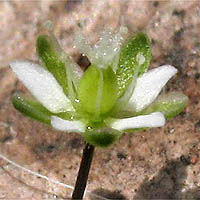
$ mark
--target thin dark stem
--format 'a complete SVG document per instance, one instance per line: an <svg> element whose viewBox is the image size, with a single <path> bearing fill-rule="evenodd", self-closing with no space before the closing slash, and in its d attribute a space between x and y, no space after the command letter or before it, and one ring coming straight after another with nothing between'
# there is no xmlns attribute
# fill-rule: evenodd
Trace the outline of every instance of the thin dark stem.
<svg viewBox="0 0 200 200"><path fill-rule="evenodd" d="M77 178L74 191L73 192L72 196L72 200L79 200L83 199L83 197L84 193L88 178L88 176L90 169L94 152L95 147L87 143L84 148L81 162Z"/></svg>

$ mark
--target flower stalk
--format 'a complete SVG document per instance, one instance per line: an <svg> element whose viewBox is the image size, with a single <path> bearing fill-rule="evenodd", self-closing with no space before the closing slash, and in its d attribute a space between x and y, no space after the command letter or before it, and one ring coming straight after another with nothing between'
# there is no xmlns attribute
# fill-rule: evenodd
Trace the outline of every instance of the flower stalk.
<svg viewBox="0 0 200 200"><path fill-rule="evenodd" d="M87 143L84 148L81 163L79 169L79 170L75 186L75 188L72 195L72 200L83 199L84 194L87 183L89 172L90 170L93 157L95 148L94 146Z"/></svg>

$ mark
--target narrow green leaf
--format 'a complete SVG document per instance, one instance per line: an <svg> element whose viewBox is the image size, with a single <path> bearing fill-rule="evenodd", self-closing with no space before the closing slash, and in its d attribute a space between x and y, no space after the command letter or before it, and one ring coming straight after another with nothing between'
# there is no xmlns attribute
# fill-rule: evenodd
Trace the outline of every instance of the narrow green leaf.
<svg viewBox="0 0 200 200"><path fill-rule="evenodd" d="M67 76L65 62L64 58L62 58L61 53L62 52L56 39L51 37L47 35L40 35L37 40L37 45L36 43L37 48L37 52L41 59L43 64L48 70L48 71L52 73L58 82L62 87L66 95L68 95L68 89Z"/></svg>
<svg viewBox="0 0 200 200"><path fill-rule="evenodd" d="M17 93L12 96L12 102L15 108L16 109L23 114L33 119L44 123L50 125L50 117L53 115L55 115L62 118L68 120L72 118L70 117L76 118L76 117L73 112L69 113L65 112L62 112L57 114L53 113L48 110L42 105L38 102L30 98L25 97Z"/></svg>
<svg viewBox="0 0 200 200"><path fill-rule="evenodd" d="M31 100L22 96L18 94L14 94L12 97L12 102L15 108L20 112L26 116L30 117L33 119L37 120L46 124L50 125L50 116L54 114L49 111L43 106L39 103L37 101Z"/></svg>
<svg viewBox="0 0 200 200"><path fill-rule="evenodd" d="M80 101L80 103L83 109L88 113L93 114L97 116L104 114L110 111L114 105L117 99L117 95L118 89L116 77L110 66L106 69L100 69L93 65L91 65L84 74L80 82L79 88L78 91L78 97Z"/></svg>
<svg viewBox="0 0 200 200"><path fill-rule="evenodd" d="M84 139L89 143L95 146L106 148L107 147L114 143L120 137L122 133L116 130L109 128L101 128L99 129L95 129L91 131L88 131L83 134Z"/></svg>
<svg viewBox="0 0 200 200"><path fill-rule="evenodd" d="M132 37L123 45L121 49L118 67L116 72L119 89L118 96L121 97L125 92L127 88L132 81L134 75L136 72L138 76L146 72L150 63L151 58L151 54L150 41L145 33L138 33L138 34ZM138 65L140 65L140 66L138 70Z"/></svg>
<svg viewBox="0 0 200 200"><path fill-rule="evenodd" d="M153 112L162 112L165 116L166 119L168 119L172 118L176 116L181 112L183 111L186 106L188 102L188 97L182 93L180 92L170 92L172 93L161 95L160 95L156 101L140 113L141 114L149 114ZM139 114L138 112L137 115Z"/></svg>

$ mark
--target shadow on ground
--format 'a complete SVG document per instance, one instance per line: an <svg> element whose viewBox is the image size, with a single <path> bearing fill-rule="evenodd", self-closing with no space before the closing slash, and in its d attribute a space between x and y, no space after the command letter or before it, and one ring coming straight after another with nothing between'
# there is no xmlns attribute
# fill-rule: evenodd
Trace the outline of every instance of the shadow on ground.
<svg viewBox="0 0 200 200"><path fill-rule="evenodd" d="M93 190L90 196L90 199L93 200L127 200L127 198L123 195L119 192L121 191L110 191L106 189L98 188L99 189L95 189L94 192Z"/></svg>
<svg viewBox="0 0 200 200"><path fill-rule="evenodd" d="M160 171L157 176L152 179L153 180L144 181L137 192L138 193L134 196L133 200L146 199L188 199L199 200L200 198L200 188L197 187L188 191L183 191L183 187L187 176L186 168L190 163L186 156L185 159L182 155L180 159L167 162L166 166L162 169Z"/></svg>
<svg viewBox="0 0 200 200"><path fill-rule="evenodd" d="M157 176L150 180L145 180L141 185L137 192L137 193L133 198L133 200L137 200L158 199L187 199L200 200L200 188L198 187L185 191L183 189L184 184L187 177L186 167L191 164L188 158L188 157L181 156L181 158L177 160L168 161L165 167L161 169ZM103 189L97 189L93 191L94 196L89 197L93 200L116 199L124 200L128 199L119 192L115 191L111 191ZM95 194L99 196L102 196L102 198L98 197L95 197Z"/></svg>

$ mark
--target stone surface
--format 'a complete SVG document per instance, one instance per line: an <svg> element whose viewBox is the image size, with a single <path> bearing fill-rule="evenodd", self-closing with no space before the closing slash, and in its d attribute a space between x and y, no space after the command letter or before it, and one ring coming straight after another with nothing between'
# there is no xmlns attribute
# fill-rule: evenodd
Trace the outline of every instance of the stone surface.
<svg viewBox="0 0 200 200"><path fill-rule="evenodd" d="M189 96L189 105L180 115L170 121L162 128L152 129L138 133L123 135L119 141L108 149L96 149L87 189L108 198L129 199L198 199L200 195L200 110L200 42L199 36L200 30L200 1L137 1L132 0L118 1L114 0L108 1L93 0L83 1L60 1L48 0L46 1L0 1L0 88L0 153L20 165L53 179L73 186L75 181L84 143L79 135L57 132L46 126L23 116L14 110L10 102L11 95L16 91L28 92L16 78L8 67L9 62L18 59L38 60L35 50L35 41L38 35L45 32L42 26L45 20L51 19L55 27L55 32L62 46L73 59L81 64L88 65L88 61L82 58L77 50L73 48L73 39L78 32L82 31L88 37L91 42L95 42L103 28L111 26L115 28L122 24L126 25L130 32L145 31L152 40L153 58L151 64L151 68L164 64L171 64L177 67L180 72L167 84L165 91L180 90ZM32 175L10 164L4 160L0 158L0 199L55 199L69 198L72 190ZM99 197L87 193L84 199L100 199Z"/></svg>

